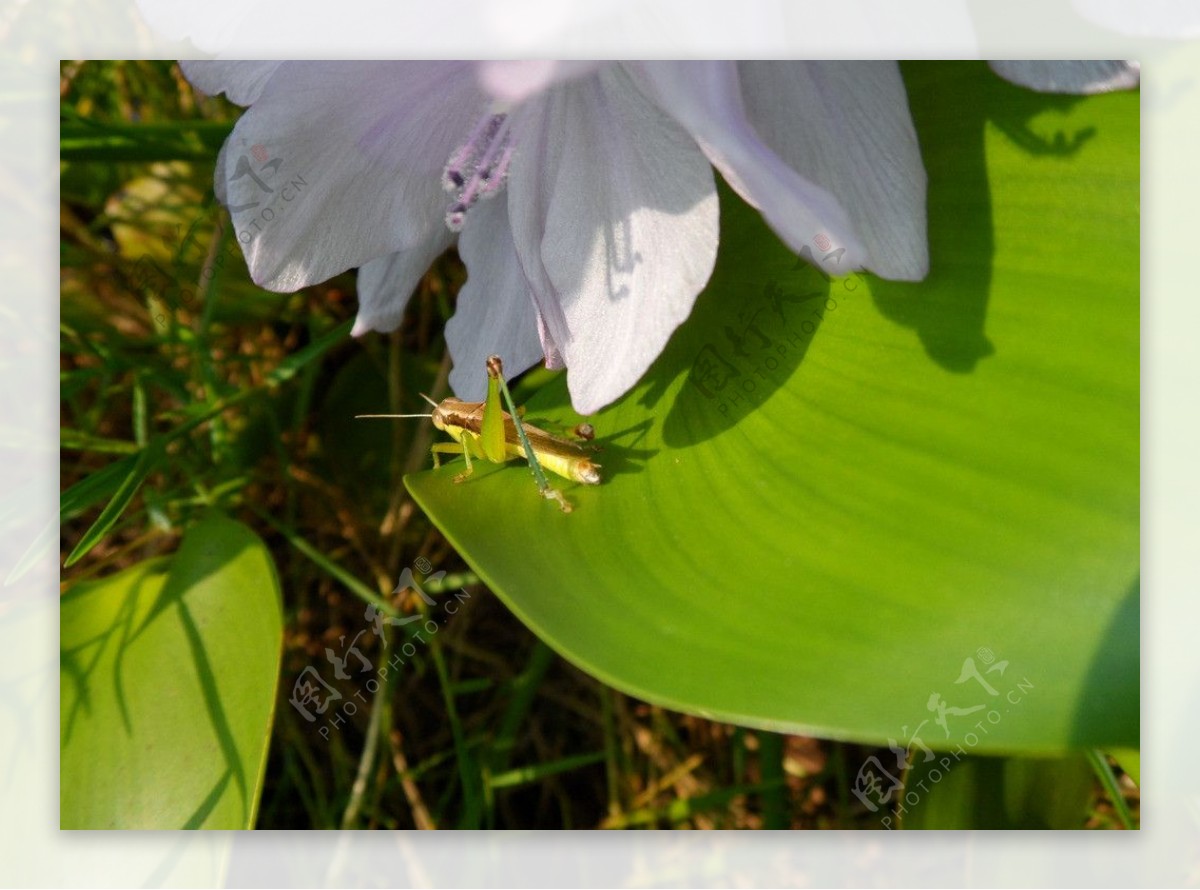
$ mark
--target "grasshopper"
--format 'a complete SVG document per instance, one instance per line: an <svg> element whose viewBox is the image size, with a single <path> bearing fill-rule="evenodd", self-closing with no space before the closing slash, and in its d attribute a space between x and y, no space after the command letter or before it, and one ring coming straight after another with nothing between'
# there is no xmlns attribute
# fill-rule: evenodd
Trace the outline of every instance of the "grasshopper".
<svg viewBox="0 0 1200 890"><path fill-rule="evenodd" d="M485 402L467 402L454 398L446 398L439 404L425 397L434 409L427 415L358 415L362 417L430 417L436 428L449 434L456 442L435 443L432 447L435 468L440 466L440 454L463 454L467 468L453 478L455 483L463 483L473 472L472 458L502 463L523 457L527 460L540 494L557 502L563 512L570 512L572 507L565 497L548 483L542 467L568 480L593 485L601 483L600 466L590 459L591 449L577 441L553 434L522 421L524 410L515 406L504 378L501 359L497 355L487 358L488 391ZM595 434L590 424L581 424L572 431L578 440L589 441ZM509 410L502 410L501 395Z"/></svg>

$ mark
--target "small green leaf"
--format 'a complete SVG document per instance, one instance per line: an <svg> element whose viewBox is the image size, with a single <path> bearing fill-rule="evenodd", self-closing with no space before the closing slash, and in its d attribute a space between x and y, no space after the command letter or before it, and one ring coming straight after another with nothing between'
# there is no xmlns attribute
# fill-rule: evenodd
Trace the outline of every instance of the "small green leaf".
<svg viewBox="0 0 1200 890"><path fill-rule="evenodd" d="M191 528L174 558L146 561L104 580L79 584L62 599L60 672L61 828L101 829L252 828L263 781L278 676L282 629L280 591L271 558L261 541L243 525L215 515Z"/></svg>

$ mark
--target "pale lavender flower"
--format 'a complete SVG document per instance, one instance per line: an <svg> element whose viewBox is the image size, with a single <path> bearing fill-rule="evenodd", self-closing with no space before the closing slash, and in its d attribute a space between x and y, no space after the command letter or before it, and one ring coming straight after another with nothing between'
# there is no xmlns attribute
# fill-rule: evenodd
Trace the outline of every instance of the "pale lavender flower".
<svg viewBox="0 0 1200 890"><path fill-rule="evenodd" d="M566 366L573 405L587 414L627 392L655 359L710 277L718 242L718 206L712 167L761 214L787 245L798 251L814 241L840 254L840 270L866 269L888 279L919 280L926 274L925 176L898 66L889 62L660 62L656 63L246 62L183 62L185 73L200 90L249 106L218 157L215 189L230 210L254 281L272 290L291 291L358 266L360 307L353 333L394 330L420 277L441 251L456 243L469 274L445 333L454 362L450 385L462 399L482 398L484 357L497 352L513 374L544 358L550 367Z"/></svg>
<svg viewBox="0 0 1200 890"><path fill-rule="evenodd" d="M436 256L456 242L469 274L446 334L455 365L450 385L464 399L482 396L484 356L498 352L514 374L544 357L551 366L566 365L573 402L585 414L608 403L634 385L684 319L712 271L718 240L718 210L712 164L797 251L818 236L844 250L843 269L867 268L890 278L917 279L925 275L924 174L900 76L893 63L692 63L184 62L184 71L198 88L249 106L220 154L216 178L218 197L230 207L253 279L271 290L290 291L360 266L357 334L395 329L414 286Z"/></svg>

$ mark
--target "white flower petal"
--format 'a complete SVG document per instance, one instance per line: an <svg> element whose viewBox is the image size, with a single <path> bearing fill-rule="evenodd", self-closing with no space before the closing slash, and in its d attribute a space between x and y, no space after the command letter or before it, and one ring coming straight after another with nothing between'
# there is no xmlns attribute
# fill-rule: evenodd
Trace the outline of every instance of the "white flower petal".
<svg viewBox="0 0 1200 890"><path fill-rule="evenodd" d="M522 101L559 82L591 73L604 63L597 61L536 60L531 61L498 60L479 63L480 86L495 98L503 101L515 103Z"/></svg>
<svg viewBox="0 0 1200 890"><path fill-rule="evenodd" d="M222 150L216 174L218 195L228 204L254 281L273 290L292 291L393 252L425 247L438 236L450 198L441 185L441 175L450 153L465 139L490 102L478 89L470 63L382 62L286 62L272 77L253 106L242 116Z"/></svg>
<svg viewBox="0 0 1200 890"><path fill-rule="evenodd" d="M847 271L865 266L867 258L865 249L837 198L793 169L761 140L746 118L735 62L643 62L630 65L644 91L690 132L710 159L730 183L747 201L760 210L767 221L789 246L798 252L822 235L835 248L846 248L841 258ZM815 120L813 126L821 126L823 121Z"/></svg>
<svg viewBox="0 0 1200 890"><path fill-rule="evenodd" d="M658 355L673 331L686 317L713 268L718 237L718 206L711 168L685 132L639 93L624 70L610 67L594 77L561 84L524 108L519 146L509 184L509 211L517 252L544 323L566 362L573 404L580 413L593 413L632 387ZM545 306L561 305L561 317L548 316Z"/></svg>
<svg viewBox="0 0 1200 890"><path fill-rule="evenodd" d="M1111 60L1065 61L1041 60L1021 61L993 61L988 63L996 73L1014 83L1040 92L1078 94L1089 94L1136 87L1140 79L1140 68L1139 63Z"/></svg>
<svg viewBox="0 0 1200 890"><path fill-rule="evenodd" d="M431 264L453 241L453 234L443 228L443 235L431 238L424 244L369 261L360 268L357 279L359 309L351 334L357 338L370 331L389 332L400 326L406 305L420 280Z"/></svg>
<svg viewBox="0 0 1200 890"><path fill-rule="evenodd" d="M445 335L454 363L449 379L451 387L459 398L469 401L483 401L487 388L485 362L490 355L500 355L507 377L514 377L542 359L536 311L515 252L508 220L507 202L500 200L483 201L472 209L459 240L459 253L468 269L468 279L460 291L455 312L446 325Z"/></svg>
<svg viewBox="0 0 1200 890"><path fill-rule="evenodd" d="M826 61L822 62L741 62L739 71L748 118L763 141L797 171L835 195L867 249L866 268L888 279L921 280L928 272L926 213L926 176L898 65L888 61Z"/></svg>
<svg viewBox="0 0 1200 890"><path fill-rule="evenodd" d="M214 96L224 93L229 100L237 105L246 106L256 101L269 80L283 63L279 61L184 61L180 62L181 69L188 80L195 88L208 95Z"/></svg>

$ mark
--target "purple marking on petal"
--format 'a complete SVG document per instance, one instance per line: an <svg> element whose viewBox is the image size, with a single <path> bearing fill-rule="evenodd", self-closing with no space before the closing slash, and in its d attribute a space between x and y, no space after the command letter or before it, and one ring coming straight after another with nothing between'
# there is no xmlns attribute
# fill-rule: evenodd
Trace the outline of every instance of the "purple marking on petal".
<svg viewBox="0 0 1200 890"><path fill-rule="evenodd" d="M446 190L455 193L456 200L446 213L446 224L453 232L461 231L467 211L482 198L490 197L501 189L505 183L512 150L509 128L510 122L507 114L488 114L477 123L466 142L454 151L443 173L442 184Z"/></svg>

